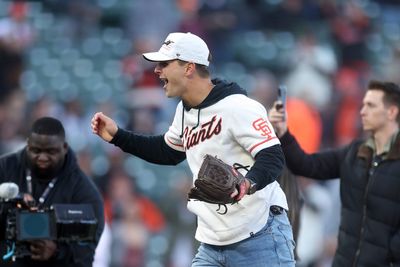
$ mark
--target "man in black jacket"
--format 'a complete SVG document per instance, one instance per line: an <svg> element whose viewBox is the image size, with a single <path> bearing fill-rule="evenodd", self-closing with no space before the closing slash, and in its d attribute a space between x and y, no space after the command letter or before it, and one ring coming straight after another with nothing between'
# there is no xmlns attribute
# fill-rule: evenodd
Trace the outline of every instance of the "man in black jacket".
<svg viewBox="0 0 400 267"><path fill-rule="evenodd" d="M340 177L341 181L340 189L342 205L340 225L337 250L333 262L334 267L400 266L400 136L399 132L400 108L400 89L398 85L390 82L371 81L368 86L360 113L364 132L371 134L367 140L356 140L343 148L312 154L305 153L287 128L283 110L276 109L276 103L270 112L269 117L282 144L288 167L296 174L320 180L334 179Z"/></svg>
<svg viewBox="0 0 400 267"><path fill-rule="evenodd" d="M54 204L91 204L98 222L95 241L82 243L74 242L69 243L52 240L31 240L27 248L31 252L25 257L18 257L15 262L10 259L0 259L0 266L55 266L82 267L92 266L95 249L104 226L103 205L102 198L93 181L86 176L79 167L74 153L68 146L65 140L65 132L61 122L56 119L48 117L44 117L35 121L27 140L27 146L19 151L0 157L0 183L11 182L17 184L24 202L41 210L49 207ZM5 242L0 241L0 252L5 256Z"/></svg>

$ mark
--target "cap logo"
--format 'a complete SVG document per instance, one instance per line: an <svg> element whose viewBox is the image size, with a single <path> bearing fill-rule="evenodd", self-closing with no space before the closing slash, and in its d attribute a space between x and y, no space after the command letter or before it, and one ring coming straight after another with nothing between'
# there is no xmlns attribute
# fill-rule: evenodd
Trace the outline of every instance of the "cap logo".
<svg viewBox="0 0 400 267"><path fill-rule="evenodd" d="M167 46L171 44L171 43L175 43L173 41L169 40L166 41L162 44L165 44Z"/></svg>

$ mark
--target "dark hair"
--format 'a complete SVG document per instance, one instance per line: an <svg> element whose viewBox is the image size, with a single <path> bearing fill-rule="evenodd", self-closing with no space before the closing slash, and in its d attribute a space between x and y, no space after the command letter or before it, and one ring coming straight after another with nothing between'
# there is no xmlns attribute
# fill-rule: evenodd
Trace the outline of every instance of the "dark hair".
<svg viewBox="0 0 400 267"><path fill-rule="evenodd" d="M194 64L196 65L196 69L198 73L201 78L207 78L211 75L210 74L208 67L204 65L198 64Z"/></svg>
<svg viewBox="0 0 400 267"><path fill-rule="evenodd" d="M198 73L201 78L208 78L210 76L210 72L208 66L203 65L199 64L196 64L196 69ZM212 58L211 52L210 54L209 52L208 61L211 62Z"/></svg>
<svg viewBox="0 0 400 267"><path fill-rule="evenodd" d="M397 106L399 110L399 114L397 116L397 121L400 122L400 87L396 84L392 82L388 82L373 80L371 80L368 85L368 90L379 90L384 92L384 94L383 101L385 105L393 105Z"/></svg>
<svg viewBox="0 0 400 267"><path fill-rule="evenodd" d="M55 135L60 137L65 138L65 132L64 128L62 124L59 120L56 119L51 117L44 117L37 119L33 124L31 130L31 134L34 133L42 135Z"/></svg>
<svg viewBox="0 0 400 267"><path fill-rule="evenodd" d="M208 78L210 76L210 72L208 66L203 65L201 64L195 63L195 65L197 72L201 78ZM178 60L179 64L182 65L186 64L187 62L182 60ZM209 52L208 61L211 62L212 58L211 52L210 54Z"/></svg>

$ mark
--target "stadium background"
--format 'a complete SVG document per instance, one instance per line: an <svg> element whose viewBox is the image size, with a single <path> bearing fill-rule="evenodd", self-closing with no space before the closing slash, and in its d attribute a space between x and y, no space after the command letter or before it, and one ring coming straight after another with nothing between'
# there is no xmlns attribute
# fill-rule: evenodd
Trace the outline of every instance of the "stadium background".
<svg viewBox="0 0 400 267"><path fill-rule="evenodd" d="M69 144L78 154L80 163L85 172L95 180L104 195L106 202L106 212L111 231L110 244L101 252L112 266L133 267L188 266L197 243L193 241L195 219L185 208L186 193L191 184L190 172L184 162L176 168L149 164L122 152L91 134L90 119L94 112L101 111L116 119L121 127L145 134L161 134L166 131L175 110L176 99L166 99L160 83L153 73L154 66L142 59L141 52L157 49L168 33L175 31L192 32L204 38L208 43L213 55L212 76L238 82L253 97L268 107L275 97L277 84L287 84L289 92L289 125L308 151L340 146L361 135L358 112L367 81L376 78L400 83L400 6L397 1L280 0L76 0L10 1L0 0L0 153L17 150L23 145L31 122L40 116L51 115L62 120L66 128ZM297 266L328 266L334 249L339 206L337 181L322 184L300 178L300 185L305 201L298 247L301 260Z"/></svg>

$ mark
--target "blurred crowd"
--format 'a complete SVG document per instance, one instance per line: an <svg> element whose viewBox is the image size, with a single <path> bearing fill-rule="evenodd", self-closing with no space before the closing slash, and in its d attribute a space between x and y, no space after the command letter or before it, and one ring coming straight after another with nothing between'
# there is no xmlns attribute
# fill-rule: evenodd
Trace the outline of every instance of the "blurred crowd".
<svg viewBox="0 0 400 267"><path fill-rule="evenodd" d="M172 120L177 99L167 99L157 78L153 73L154 65L142 59L141 52L156 50L169 32L181 31L195 33L206 40L213 55L211 71L213 75L238 82L253 97L269 108L276 97L278 84L285 84L288 89L288 126L307 152L317 151L327 146L341 146L360 135L359 109L367 82L373 78L400 83L400 6L396 1L350 0L142 0L74 0L0 1L0 154L16 150L22 146L30 124L39 117L49 115L60 119L65 126L69 144L76 151L83 170L94 179L104 195L108 237L101 246L103 266L140 267L174 267L189 266L197 245L193 239L196 218L185 209L186 193L192 184L191 175L185 163L176 168L153 165L128 155L94 137L90 131L90 119L95 111L101 111L117 119L120 126L143 134L163 134ZM337 181L322 183L298 176L303 205L297 250L299 257L298 266L317 267L329 266L335 246L340 207Z"/></svg>

